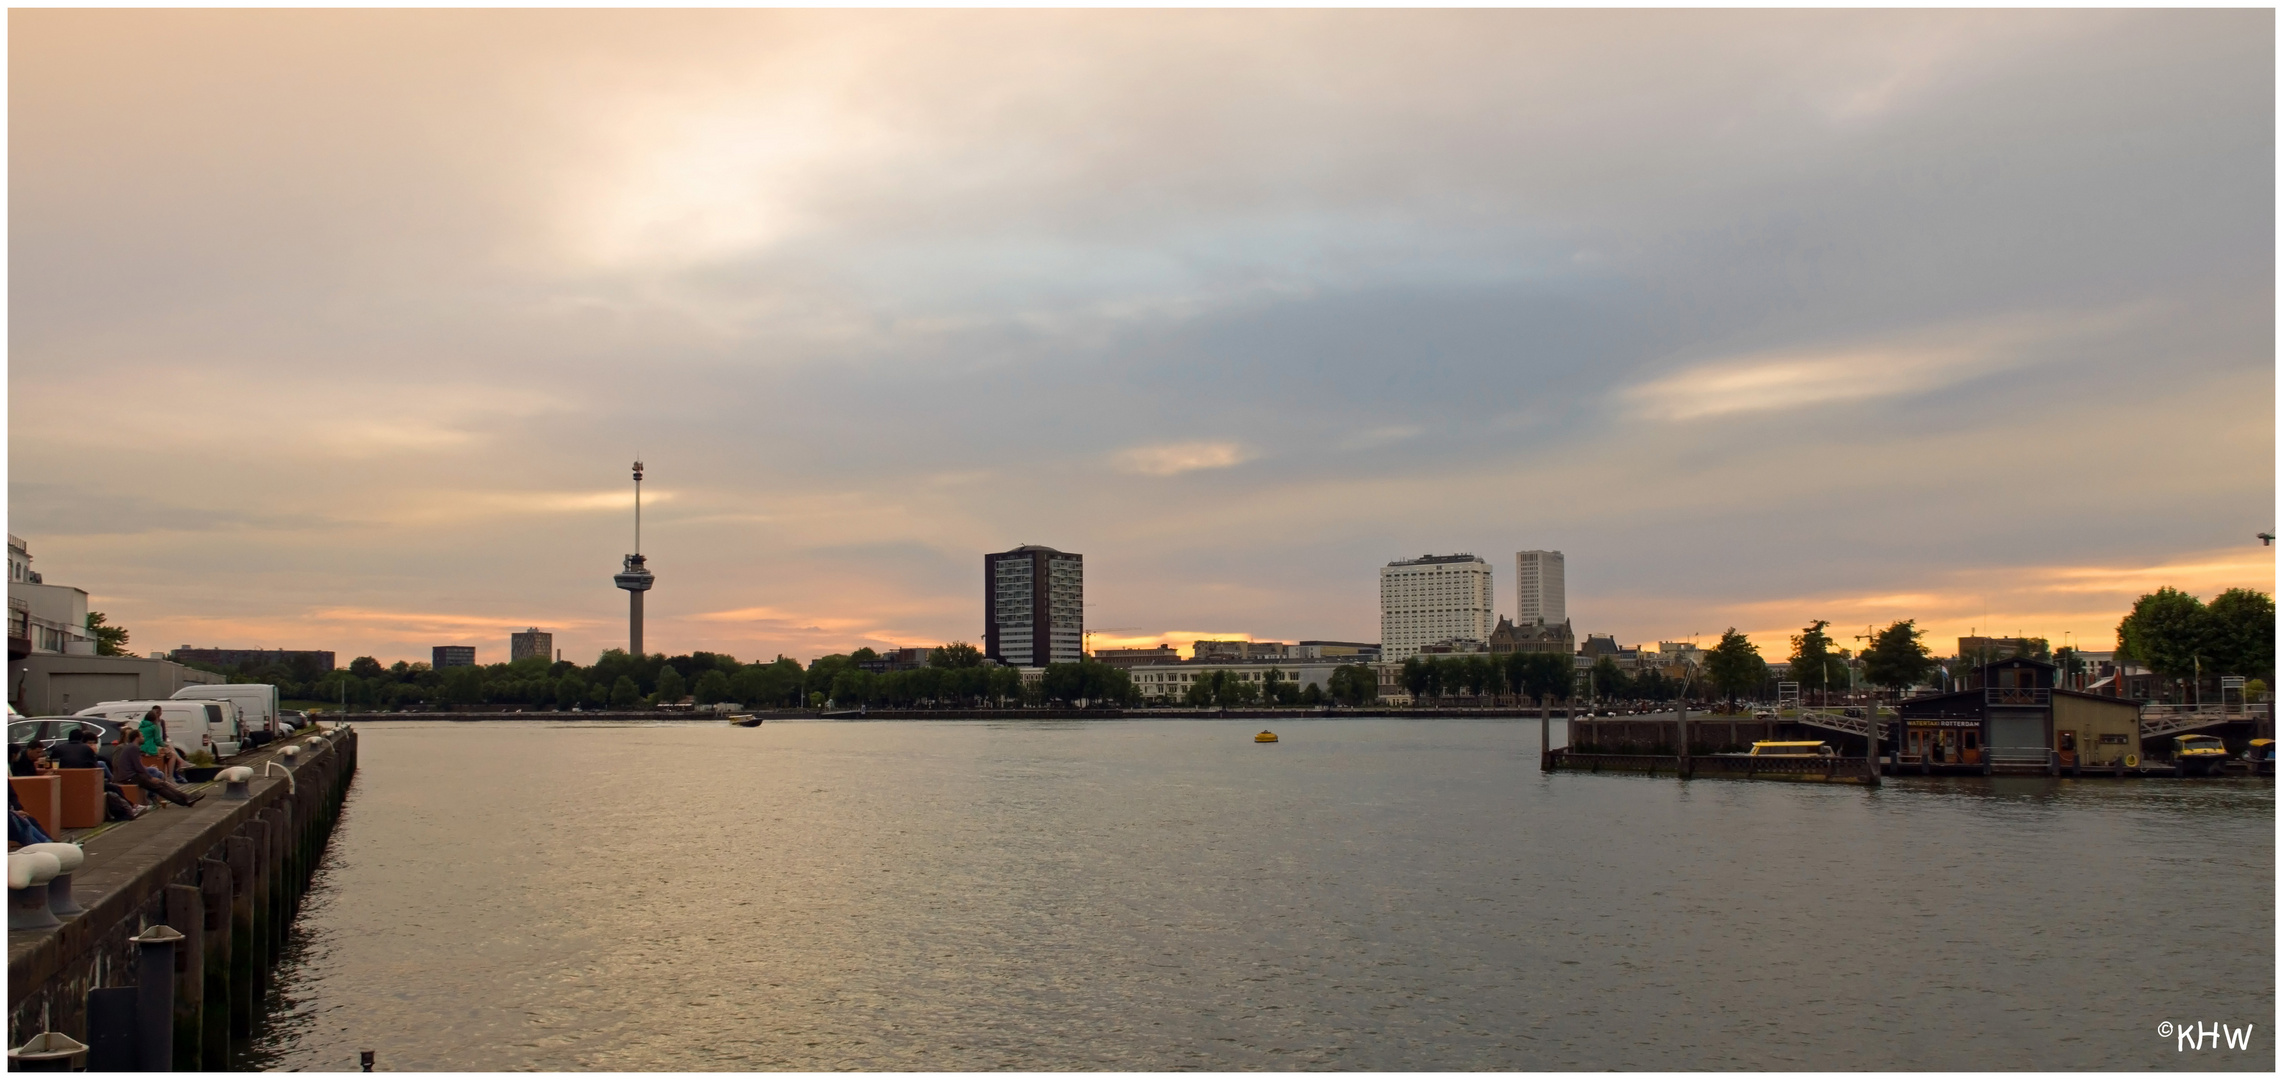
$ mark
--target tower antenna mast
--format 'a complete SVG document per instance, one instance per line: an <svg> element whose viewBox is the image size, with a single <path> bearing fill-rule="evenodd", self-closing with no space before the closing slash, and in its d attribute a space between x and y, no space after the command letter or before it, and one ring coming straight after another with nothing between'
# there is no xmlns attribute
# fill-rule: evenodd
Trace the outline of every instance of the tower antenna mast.
<svg viewBox="0 0 2283 1080"><path fill-rule="evenodd" d="M643 595L654 585L654 575L646 568L644 556L640 552L640 485L644 475L644 464L637 459L631 468L635 489L635 551L626 556L621 572L614 576L614 585L629 593L629 652L636 656L644 655L643 636Z"/></svg>

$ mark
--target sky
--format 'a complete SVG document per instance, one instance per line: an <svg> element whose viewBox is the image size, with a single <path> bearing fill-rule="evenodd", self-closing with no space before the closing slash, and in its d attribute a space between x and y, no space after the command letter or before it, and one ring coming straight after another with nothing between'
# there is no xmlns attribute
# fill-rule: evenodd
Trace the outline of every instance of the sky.
<svg viewBox="0 0 2283 1080"><path fill-rule="evenodd" d="M2275 501L2275 32L2273 11L1078 11L14 11L9 14L9 522L48 581L82 587L140 651L196 646L307 648L414 661L449 643L504 661L509 632L537 625L576 660L625 644L626 598L609 581L633 543L631 461L643 459L649 651L714 650L752 659L981 638L983 553L1030 542L1082 553L1096 646L1198 638L1375 640L1378 566L1427 553L1476 552L1491 562L1500 614L1514 613L1514 551L1563 550L1573 628L1632 644L1748 631L1773 659L1810 619L1847 635L1914 618L1940 655L1971 629L2106 649L2133 598L2156 587L2273 589Z"/></svg>

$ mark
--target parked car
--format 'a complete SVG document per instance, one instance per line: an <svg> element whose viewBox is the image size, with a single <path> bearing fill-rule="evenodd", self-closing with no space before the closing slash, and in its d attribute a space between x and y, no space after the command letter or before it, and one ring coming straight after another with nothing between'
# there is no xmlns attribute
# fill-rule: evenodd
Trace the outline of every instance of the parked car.
<svg viewBox="0 0 2283 1080"><path fill-rule="evenodd" d="M86 727L96 731L98 752L106 756L117 747L121 723L98 717L72 716L56 716L12 720L9 725L9 743L12 748L34 740L44 749L50 749L66 740L74 727Z"/></svg>

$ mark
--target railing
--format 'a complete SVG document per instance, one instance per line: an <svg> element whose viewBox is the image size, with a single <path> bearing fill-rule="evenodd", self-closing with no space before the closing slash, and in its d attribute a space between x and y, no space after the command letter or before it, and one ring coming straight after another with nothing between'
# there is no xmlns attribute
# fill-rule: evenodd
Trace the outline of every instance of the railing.
<svg viewBox="0 0 2283 1080"><path fill-rule="evenodd" d="M1867 737L1871 730L1871 721L1861 716L1843 712L1802 708L1793 719L1801 723L1833 730L1860 737ZM1879 721L1882 738L1884 737L1888 720L1882 717Z"/></svg>
<svg viewBox="0 0 2283 1080"><path fill-rule="evenodd" d="M1993 687L1985 687L1985 704L1996 706L2023 706L2042 707L2050 704L2051 690L2047 688Z"/></svg>
<svg viewBox="0 0 2283 1080"><path fill-rule="evenodd" d="M2141 715L2140 733L2143 739L2160 737L2236 721L2265 719L2272 714L2272 706L2265 703L2248 705L2143 705Z"/></svg>

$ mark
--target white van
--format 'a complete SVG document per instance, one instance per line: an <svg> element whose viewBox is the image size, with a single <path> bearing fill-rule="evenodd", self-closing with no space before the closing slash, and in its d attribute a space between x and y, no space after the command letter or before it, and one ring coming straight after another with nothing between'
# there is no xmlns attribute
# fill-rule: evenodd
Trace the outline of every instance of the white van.
<svg viewBox="0 0 2283 1080"><path fill-rule="evenodd" d="M191 700L224 700L236 702L240 707L245 731L258 735L252 741L258 745L278 737L284 733L279 726L279 699L277 687L271 684L215 684L186 686L172 694L173 698Z"/></svg>
<svg viewBox="0 0 2283 1080"><path fill-rule="evenodd" d="M167 699L104 702L80 711L75 715L97 717L125 724L137 723L154 705L161 707L161 725L166 742L187 758L209 745L217 761L238 753L244 741L242 714L237 702L225 700L191 700Z"/></svg>

